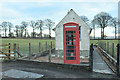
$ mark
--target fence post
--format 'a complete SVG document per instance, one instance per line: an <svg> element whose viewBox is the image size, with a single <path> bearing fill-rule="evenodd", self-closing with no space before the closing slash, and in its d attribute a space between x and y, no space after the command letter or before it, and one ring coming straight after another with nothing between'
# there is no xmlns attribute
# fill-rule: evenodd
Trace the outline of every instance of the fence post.
<svg viewBox="0 0 120 80"><path fill-rule="evenodd" d="M105 47L105 52L106 50L106 42L104 43Z"/></svg>
<svg viewBox="0 0 120 80"><path fill-rule="evenodd" d="M107 52L109 55L109 42L107 42Z"/></svg>
<svg viewBox="0 0 120 80"><path fill-rule="evenodd" d="M40 52L41 44L39 41L39 55L41 51Z"/></svg>
<svg viewBox="0 0 120 80"><path fill-rule="evenodd" d="M43 44L41 42L41 54L44 50L43 49Z"/></svg>
<svg viewBox="0 0 120 80"><path fill-rule="evenodd" d="M114 49L114 43L112 43L112 57L115 58Z"/></svg>
<svg viewBox="0 0 120 80"><path fill-rule="evenodd" d="M16 44L14 44L14 59L16 60L17 59L16 54Z"/></svg>
<svg viewBox="0 0 120 80"><path fill-rule="evenodd" d="M52 46L52 40L51 43L51 51L53 47Z"/></svg>
<svg viewBox="0 0 120 80"><path fill-rule="evenodd" d="M90 71L93 71L93 49L94 51L93 46L93 42L90 46L90 62L89 60L90 64Z"/></svg>
<svg viewBox="0 0 120 80"><path fill-rule="evenodd" d="M11 52L10 49L11 45L9 42L9 46L8 53L12 53ZM8 56L10 60L10 54Z"/></svg>
<svg viewBox="0 0 120 80"><path fill-rule="evenodd" d="M31 52L31 43L29 43L29 58L30 60Z"/></svg>
<svg viewBox="0 0 120 80"><path fill-rule="evenodd" d="M118 76L120 76L120 44L117 44L117 71L116 71Z"/></svg>
<svg viewBox="0 0 120 80"><path fill-rule="evenodd" d="M49 47L49 62L51 62L51 44Z"/></svg>
<svg viewBox="0 0 120 80"><path fill-rule="evenodd" d="M46 52L47 50L47 40L46 42Z"/></svg>
<svg viewBox="0 0 120 80"><path fill-rule="evenodd" d="M113 55L112 44L110 46L110 54L113 58Z"/></svg>
<svg viewBox="0 0 120 80"><path fill-rule="evenodd" d="M19 54L19 44L17 44L17 51ZM18 55L18 59L20 56L21 55Z"/></svg>

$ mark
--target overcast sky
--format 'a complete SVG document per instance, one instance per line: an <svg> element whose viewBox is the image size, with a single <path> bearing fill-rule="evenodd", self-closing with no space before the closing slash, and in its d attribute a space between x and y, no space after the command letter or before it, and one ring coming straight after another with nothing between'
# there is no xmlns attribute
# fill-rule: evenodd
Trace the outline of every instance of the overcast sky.
<svg viewBox="0 0 120 80"><path fill-rule="evenodd" d="M36 20L40 19L43 20L48 18L53 20L56 24L67 14L68 10L72 9L80 16L87 16L89 20L92 20L94 16L98 13L103 11L108 13L113 17L118 17L118 0L83 0L64 0L65 1L57 0L20 0L22 1L14 0L1 0L0 5L0 24L3 21L9 21L13 23L14 25L19 24L23 21L27 21ZM114 31L114 28L106 28L105 30L105 34L109 35L113 35ZM96 34L96 36L100 36L100 30L97 30L98 34ZM52 32L52 36L54 36L54 32ZM46 29L44 32L47 31ZM31 32L31 29L30 30Z"/></svg>

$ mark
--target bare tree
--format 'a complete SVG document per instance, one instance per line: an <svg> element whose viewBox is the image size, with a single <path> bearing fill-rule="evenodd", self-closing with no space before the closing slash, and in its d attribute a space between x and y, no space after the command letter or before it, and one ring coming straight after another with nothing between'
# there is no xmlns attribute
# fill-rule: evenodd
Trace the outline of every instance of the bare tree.
<svg viewBox="0 0 120 80"><path fill-rule="evenodd" d="M115 38L116 40L117 29L117 25L119 25L120 24L120 20L116 18L112 18L110 21L110 26L113 26L115 29Z"/></svg>
<svg viewBox="0 0 120 80"><path fill-rule="evenodd" d="M26 37L27 32L25 31L27 31L28 23L24 21L22 21L21 24L23 25L25 33L24 37Z"/></svg>
<svg viewBox="0 0 120 80"><path fill-rule="evenodd" d="M49 38L51 38L51 30L55 23L50 19L46 19L45 22L45 23L49 30Z"/></svg>
<svg viewBox="0 0 120 80"><path fill-rule="evenodd" d="M37 20L36 25L37 23L37 28L38 28L40 32L40 36L42 39L42 33L44 22L43 20Z"/></svg>
<svg viewBox="0 0 120 80"><path fill-rule="evenodd" d="M33 29L32 36L33 34L33 38L35 38L35 31L37 23L34 21L30 21L30 25Z"/></svg>
<svg viewBox="0 0 120 80"><path fill-rule="evenodd" d="M109 14L105 12L102 12L100 13L93 17L95 18L92 20L95 20L95 24L99 26L98 27L102 28L101 29L101 38L104 39L104 28L108 26L109 24L110 19L112 18L110 14L109 16Z"/></svg>
<svg viewBox="0 0 120 80"><path fill-rule="evenodd" d="M7 37L7 32L6 34L8 26L8 25L6 21L4 21L4 23L3 21L1 25L2 27L5 32L3 33L5 33L4 37Z"/></svg>
<svg viewBox="0 0 120 80"><path fill-rule="evenodd" d="M12 32L11 34L11 29L13 26L13 24L11 22L7 22L9 30L9 36L10 38L13 34Z"/></svg>
<svg viewBox="0 0 120 80"><path fill-rule="evenodd" d="M80 16L80 17L84 22L88 22L90 20L85 16Z"/></svg>

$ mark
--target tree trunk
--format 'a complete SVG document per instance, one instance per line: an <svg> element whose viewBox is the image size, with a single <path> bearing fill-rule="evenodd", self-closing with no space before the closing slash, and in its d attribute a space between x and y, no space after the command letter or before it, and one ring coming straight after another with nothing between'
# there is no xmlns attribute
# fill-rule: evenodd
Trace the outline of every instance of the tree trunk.
<svg viewBox="0 0 120 80"><path fill-rule="evenodd" d="M7 31L5 28L5 37L7 37L6 35L6 31Z"/></svg>
<svg viewBox="0 0 120 80"><path fill-rule="evenodd" d="M42 29L40 27L40 36L42 39Z"/></svg>
<svg viewBox="0 0 120 80"><path fill-rule="evenodd" d="M23 37L22 33L24 32L21 30L21 37Z"/></svg>
<svg viewBox="0 0 120 80"><path fill-rule="evenodd" d="M103 40L105 35L104 34L104 26L103 29Z"/></svg>
<svg viewBox="0 0 120 80"><path fill-rule="evenodd" d="M101 30L101 39L103 38L102 34L103 36L102 31L102 27Z"/></svg>
<svg viewBox="0 0 120 80"><path fill-rule="evenodd" d="M18 29L16 27L16 37L18 37Z"/></svg>
<svg viewBox="0 0 120 80"><path fill-rule="evenodd" d="M33 39L34 37L34 27L33 29Z"/></svg>
<svg viewBox="0 0 120 80"><path fill-rule="evenodd" d="M9 37L11 37L11 28L9 28Z"/></svg>
<svg viewBox="0 0 120 80"><path fill-rule="evenodd" d="M116 26L115 28L115 40L116 38Z"/></svg>
<svg viewBox="0 0 120 80"><path fill-rule="evenodd" d="M42 37L42 28L41 30L41 39Z"/></svg>
<svg viewBox="0 0 120 80"><path fill-rule="evenodd" d="M51 38L51 31L49 27L49 38Z"/></svg>
<svg viewBox="0 0 120 80"><path fill-rule="evenodd" d="M25 38L26 36L26 28L25 30Z"/></svg>
<svg viewBox="0 0 120 80"><path fill-rule="evenodd" d="M94 28L94 40L95 38L95 26Z"/></svg>

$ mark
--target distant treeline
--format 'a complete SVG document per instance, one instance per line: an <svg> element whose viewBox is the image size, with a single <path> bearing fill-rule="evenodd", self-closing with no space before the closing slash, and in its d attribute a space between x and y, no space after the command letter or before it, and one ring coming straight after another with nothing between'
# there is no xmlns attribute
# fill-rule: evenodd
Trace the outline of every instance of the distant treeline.
<svg viewBox="0 0 120 80"><path fill-rule="evenodd" d="M52 27L53 27L55 23L50 19L45 19L47 20L42 20L32 21L28 22L24 21L21 22L21 25L16 25L14 26L11 22L3 21L0 25L0 37L5 38L51 38L51 33ZM46 32L44 35L43 32L44 29L48 29L49 31L49 33ZM30 32L30 27L32 30L31 34ZM38 34L36 31L36 30L40 32ZM2 31L3 34L1 34Z"/></svg>

